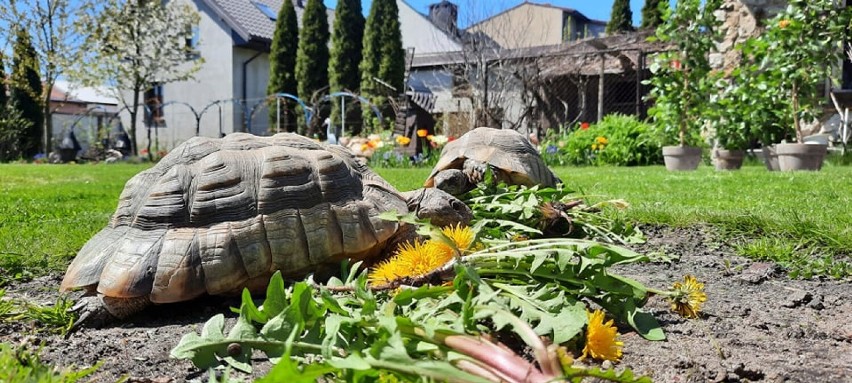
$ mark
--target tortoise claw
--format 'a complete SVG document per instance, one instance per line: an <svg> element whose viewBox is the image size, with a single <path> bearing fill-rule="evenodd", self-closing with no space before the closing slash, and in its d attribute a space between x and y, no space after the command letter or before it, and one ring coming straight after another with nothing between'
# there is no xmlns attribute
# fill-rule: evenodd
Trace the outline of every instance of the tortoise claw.
<svg viewBox="0 0 852 383"><path fill-rule="evenodd" d="M67 311L80 314L78 318L71 326L66 334L66 337L84 327L99 328L118 319L110 313L99 296L85 296Z"/></svg>

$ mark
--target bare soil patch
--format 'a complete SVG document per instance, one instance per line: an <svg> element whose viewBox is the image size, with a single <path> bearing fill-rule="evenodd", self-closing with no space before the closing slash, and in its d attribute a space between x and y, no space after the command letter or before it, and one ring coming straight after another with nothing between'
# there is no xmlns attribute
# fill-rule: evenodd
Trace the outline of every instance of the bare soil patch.
<svg viewBox="0 0 852 383"><path fill-rule="evenodd" d="M687 274L692 274L705 283L708 299L701 320L686 320L670 312L665 300L653 296L646 307L660 320L668 337L667 341L649 342L625 328L620 329L625 346L623 360L617 365L651 377L658 382L852 382L852 284L847 281L815 280L791 280L773 265L751 261L734 255L731 247L721 241L711 228L697 227L678 229L663 227L644 227L649 241L635 248L643 253L662 251L675 258L671 261L621 267L618 272L654 287L663 288ZM185 333L196 330L213 315L223 312L233 321L229 308L238 304L238 299L206 298L194 302L156 307L124 323L101 329L84 329L66 339L58 335L41 334L21 324L0 324L0 343L42 345L42 359L49 364L59 366L88 366L102 360L103 364L94 377L99 381L112 382L126 376L133 382L162 382L207 381L207 372L197 370L190 362L169 359L169 352ZM61 275L52 275L29 282L6 286L8 296L48 305L56 300ZM255 375L262 375L270 366L259 359Z"/></svg>

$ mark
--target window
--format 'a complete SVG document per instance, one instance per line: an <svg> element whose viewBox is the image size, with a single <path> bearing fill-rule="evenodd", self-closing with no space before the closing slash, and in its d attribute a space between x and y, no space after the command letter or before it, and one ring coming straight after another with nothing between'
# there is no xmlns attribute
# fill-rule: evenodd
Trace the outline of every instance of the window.
<svg viewBox="0 0 852 383"><path fill-rule="evenodd" d="M163 88L161 84L155 84L153 87L145 91L144 97L145 109L145 122L147 126L157 127L164 126L165 123L162 105L163 105Z"/></svg>
<svg viewBox="0 0 852 383"><path fill-rule="evenodd" d="M198 45L200 38L200 30L198 25L187 26L185 41L186 50L190 51L196 49Z"/></svg>
<svg viewBox="0 0 852 383"><path fill-rule="evenodd" d="M270 20L275 21L277 20L277 15L268 5L255 1L256 2L252 2L262 13L270 19Z"/></svg>

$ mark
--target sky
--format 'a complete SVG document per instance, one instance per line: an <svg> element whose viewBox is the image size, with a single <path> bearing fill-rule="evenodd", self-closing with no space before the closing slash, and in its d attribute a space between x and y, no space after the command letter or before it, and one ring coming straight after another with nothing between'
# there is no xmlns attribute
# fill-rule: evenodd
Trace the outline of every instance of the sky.
<svg viewBox="0 0 852 383"><path fill-rule="evenodd" d="M522 3L524 0L449 0L459 6L459 26L465 27L473 21L477 21ZM592 19L603 20L608 20L614 0L538 0L531 2L540 3L548 3L553 5L575 9ZM422 14L427 14L429 5L441 0L404 0ZM644 0L630 0L631 8L633 15L633 25L639 25L641 21L641 9L644 4ZM369 10L371 0L363 0L362 4L365 15ZM326 7L332 8L336 7L337 0L324 0Z"/></svg>

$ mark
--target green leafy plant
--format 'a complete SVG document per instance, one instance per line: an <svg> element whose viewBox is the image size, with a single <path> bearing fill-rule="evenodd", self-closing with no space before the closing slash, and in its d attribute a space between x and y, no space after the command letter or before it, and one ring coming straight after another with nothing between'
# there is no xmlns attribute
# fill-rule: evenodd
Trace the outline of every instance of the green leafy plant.
<svg viewBox="0 0 852 383"><path fill-rule="evenodd" d="M649 98L655 103L649 110L649 115L653 117L662 145L696 146L702 142L700 134L705 122L704 113L709 104L709 95L714 83L711 74L711 68L708 56L720 37L719 28L720 22L713 13L721 6L722 0L680 0L674 10L666 9L663 18L664 22L656 30L656 39L673 45L673 50L658 54L650 67L653 76L648 82L652 87Z"/></svg>
<svg viewBox="0 0 852 383"><path fill-rule="evenodd" d="M812 121L818 117L819 107L824 100L823 93L820 88L832 75L838 64L842 62L844 52L843 43L852 24L852 9L837 5L833 0L791 0L787 8L769 22L766 31L756 39L763 43L756 46L761 48L762 64L773 72L775 81L772 85L777 85L788 97L789 111L797 142L803 142L802 121Z"/></svg>
<svg viewBox="0 0 852 383"><path fill-rule="evenodd" d="M642 234L635 226L624 220L617 214L604 214L607 208L623 208L627 206L626 202L618 200L605 201L589 206L581 196L561 185L551 188L529 187L523 186L489 185L489 182L483 182L475 189L462 198L474 214L473 229L483 238L497 240L524 238L539 238L543 236L580 238L596 240L611 243L637 243L643 240Z"/></svg>
<svg viewBox="0 0 852 383"><path fill-rule="evenodd" d="M543 146L544 151L543 155L546 160L555 156L561 157L555 164L568 165L607 165L628 166L658 164L661 160L660 147L651 131L651 127L647 124L636 119L636 117L617 114L609 114L600 122L590 126L586 129L577 129L572 131L565 137L556 139L550 138L546 140ZM562 147L559 146L559 141L563 142Z"/></svg>
<svg viewBox="0 0 852 383"><path fill-rule="evenodd" d="M258 308L246 292L235 325L226 333L223 316L217 315L205 324L200 334L194 332L184 336L170 354L176 358L189 359L201 369L224 363L243 371L250 371L249 359L255 349L264 352L279 365L269 374L277 378L288 376L323 377L337 381L386 373L408 381L418 376L458 382L487 382L492 376L509 377L508 381L520 381L527 375L537 381L592 376L619 382L648 381L635 378L629 371L619 374L594 368L569 367L559 355L558 346L580 337L587 319L584 298L598 303L648 339L663 339L664 335L654 318L639 309L651 291L637 282L606 270L613 265L641 261L643 257L626 249L581 240L559 239L509 243L470 254L436 272L447 273L453 285L427 285L396 290L371 291L367 287L366 273L357 274L355 264L344 281L333 279L326 287L315 287L301 281L286 289L279 273L272 277L265 302ZM486 335L508 330L534 351L536 366ZM541 335L553 339L554 345L549 347L540 339Z"/></svg>
<svg viewBox="0 0 852 383"><path fill-rule="evenodd" d="M47 365L41 362L37 352L33 352L23 348L14 348L10 345L5 343L0 343L0 375L5 383L74 383L82 380L96 371L100 367L97 365L76 371L72 368L60 370Z"/></svg>

